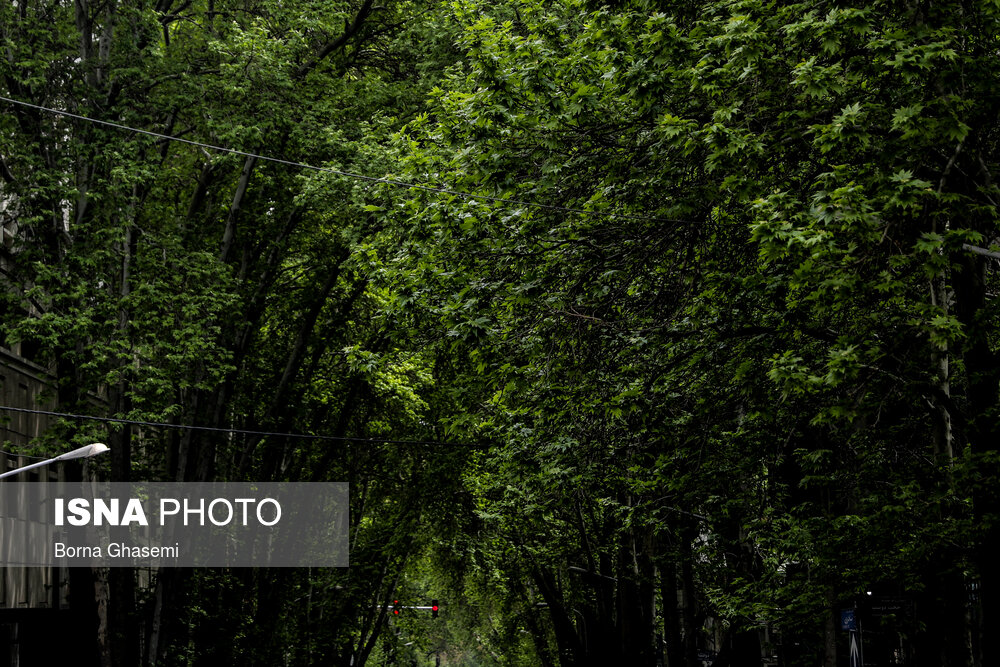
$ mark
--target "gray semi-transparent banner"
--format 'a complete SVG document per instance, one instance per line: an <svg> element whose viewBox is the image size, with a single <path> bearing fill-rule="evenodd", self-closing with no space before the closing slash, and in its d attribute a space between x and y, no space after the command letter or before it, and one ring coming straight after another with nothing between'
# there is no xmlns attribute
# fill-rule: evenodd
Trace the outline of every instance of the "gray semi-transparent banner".
<svg viewBox="0 0 1000 667"><path fill-rule="evenodd" d="M348 483L16 483L0 482L0 566L208 567L348 567Z"/></svg>

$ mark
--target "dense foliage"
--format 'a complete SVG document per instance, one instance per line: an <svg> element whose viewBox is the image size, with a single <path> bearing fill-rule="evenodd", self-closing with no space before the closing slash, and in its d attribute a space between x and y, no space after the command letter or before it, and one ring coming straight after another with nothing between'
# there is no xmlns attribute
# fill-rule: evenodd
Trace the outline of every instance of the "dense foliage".
<svg viewBox="0 0 1000 667"><path fill-rule="evenodd" d="M880 664L991 665L998 661L989 631L1000 620L999 560L997 290L1000 6L995 3L664 2L412 1L74 3L20 1L0 7L0 97L0 184L4 239L4 334L56 374L60 411L242 430L230 436L180 429L111 428L111 478L347 480L352 489L351 568L333 571L161 571L147 587L131 571L111 573L107 632L95 619L93 661L105 664L386 664L697 665L707 651L717 665L829 665L847 660L840 611L856 608L865 627L867 659ZM424 444L331 443L251 434L247 431L395 438ZM386 600L443 601L441 618L387 615ZM88 439L94 424L67 420L50 437ZM169 140L166 136L236 149L235 153Z"/></svg>

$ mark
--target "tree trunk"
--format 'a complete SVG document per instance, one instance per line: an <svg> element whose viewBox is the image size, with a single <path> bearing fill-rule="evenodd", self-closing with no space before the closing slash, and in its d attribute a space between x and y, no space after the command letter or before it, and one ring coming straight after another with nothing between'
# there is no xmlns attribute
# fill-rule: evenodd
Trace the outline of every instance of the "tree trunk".
<svg viewBox="0 0 1000 667"><path fill-rule="evenodd" d="M998 404L1000 397L1000 366L997 355L991 350L989 320L985 315L987 258L970 253L963 253L961 270L954 275L956 315L965 327L967 336L963 351L963 360L967 375L969 415L965 422L978 477L989 482L973 488L973 508L975 524L986 528L975 547L973 558L977 566L981 636L977 643L981 653L973 658L984 667L1000 664L1000 647L990 633L1000 625L1000 546L1000 524L995 517L1000 516L1000 498L995 489L996 480L1000 477L1000 470L994 460L1000 448L1000 430Z"/></svg>
<svg viewBox="0 0 1000 667"><path fill-rule="evenodd" d="M220 263L224 264L228 262L235 239L237 220L257 158L249 155L245 161L238 184L231 203L227 217L220 250Z"/></svg>
<svg viewBox="0 0 1000 667"><path fill-rule="evenodd" d="M694 557L692 546L695 530L693 526L685 526L681 532L681 547L680 551L681 573L681 624L683 639L683 650L684 660L687 667L699 667L700 663L697 658L698 646L698 630L696 621L694 577L693 562Z"/></svg>
<svg viewBox="0 0 1000 667"><path fill-rule="evenodd" d="M678 576L676 555L669 555L663 561L660 580L661 599L666 647L666 667L682 667L685 661L682 640L681 614L678 602Z"/></svg>

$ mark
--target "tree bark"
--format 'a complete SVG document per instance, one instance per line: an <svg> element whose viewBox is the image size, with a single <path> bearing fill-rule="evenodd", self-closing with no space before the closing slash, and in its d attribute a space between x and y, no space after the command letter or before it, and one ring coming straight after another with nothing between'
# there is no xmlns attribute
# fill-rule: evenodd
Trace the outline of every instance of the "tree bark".
<svg viewBox="0 0 1000 667"><path fill-rule="evenodd" d="M247 156L227 216L220 252L220 263L224 264L228 263L233 245L235 240L237 220L244 200L257 158L253 156Z"/></svg>

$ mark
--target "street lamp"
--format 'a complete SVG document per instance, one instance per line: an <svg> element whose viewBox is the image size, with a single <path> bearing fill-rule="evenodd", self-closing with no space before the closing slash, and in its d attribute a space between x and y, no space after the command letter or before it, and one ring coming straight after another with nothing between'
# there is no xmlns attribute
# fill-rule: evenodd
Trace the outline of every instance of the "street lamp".
<svg viewBox="0 0 1000 667"><path fill-rule="evenodd" d="M92 443L50 459L45 460L25 466L0 474L0 479L55 462L81 458L88 458L110 450L104 443Z"/></svg>

